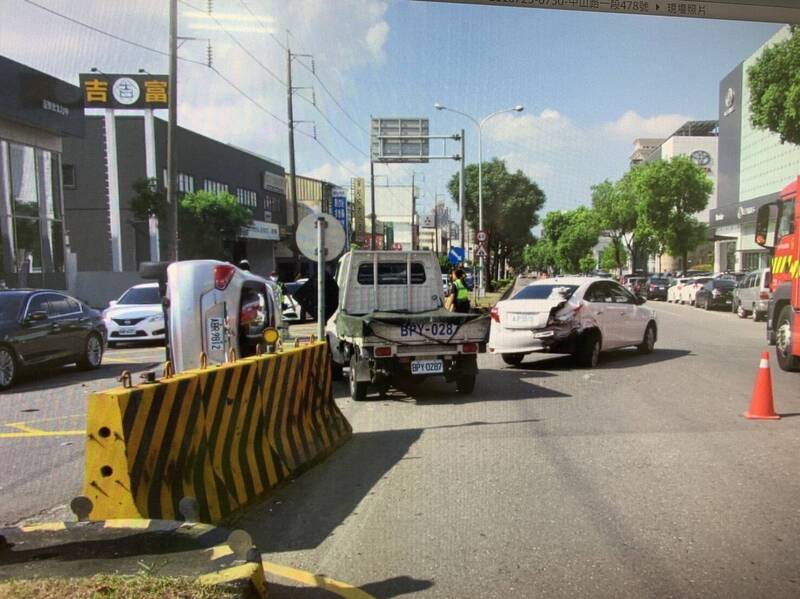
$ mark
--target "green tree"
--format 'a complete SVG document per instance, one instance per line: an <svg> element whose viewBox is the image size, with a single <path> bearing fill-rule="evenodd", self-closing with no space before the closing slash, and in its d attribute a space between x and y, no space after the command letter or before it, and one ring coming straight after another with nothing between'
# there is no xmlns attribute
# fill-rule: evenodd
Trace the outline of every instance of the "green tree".
<svg viewBox="0 0 800 599"><path fill-rule="evenodd" d="M621 270L627 262L627 256L634 253L637 237L637 228L638 216L636 208L636 199L632 184L633 175L629 175L616 182L606 180L592 187L592 207L598 219L598 223L603 233L612 239L610 247L614 253L614 266L605 268L616 268ZM640 238L642 232L638 231Z"/></svg>
<svg viewBox="0 0 800 599"><path fill-rule="evenodd" d="M616 269L619 273L627 262L628 253L620 240L614 240L613 238L611 243L602 250L600 257L600 268L609 271Z"/></svg>
<svg viewBox="0 0 800 599"><path fill-rule="evenodd" d="M600 230L597 217L591 209L582 206L573 210L553 213L549 213L545 219L545 228L548 223L548 217L552 229L544 235L554 244L556 262L560 272L582 272L581 262L598 242Z"/></svg>
<svg viewBox="0 0 800 599"><path fill-rule="evenodd" d="M706 208L713 185L703 169L686 156L675 156L668 161L660 160L636 167L629 172L629 182L638 199L636 204L638 216L635 235L652 251L659 253L669 252L682 257L683 265L687 265L687 254L703 240L700 235L700 224L693 215Z"/></svg>
<svg viewBox="0 0 800 599"><path fill-rule="evenodd" d="M754 127L778 133L782 142L788 141L793 144L800 144L800 29L794 26L788 39L777 43L765 49L755 64L748 69L747 76L750 93L751 122Z"/></svg>
<svg viewBox="0 0 800 599"><path fill-rule="evenodd" d="M158 182L156 178L140 178L133 183L132 188L135 195L130 199L130 207L136 219L142 221L148 220L149 217L154 216L163 222L166 218L166 212L167 204L165 190L158 187Z"/></svg>
<svg viewBox="0 0 800 599"><path fill-rule="evenodd" d="M485 277L488 285L492 278L498 276L507 259L512 265L524 262L524 247L534 241L531 229L539 223L538 212L545 203L545 196L541 189L521 171L509 172L504 161L495 158L490 162L483 162L483 222L489 238ZM472 227L478 229L478 164L469 164L465 170L465 217ZM459 182L457 173L448 182L448 190L452 198L458 198Z"/></svg>
<svg viewBox="0 0 800 599"><path fill-rule="evenodd" d="M228 193L215 194L204 190L185 194L180 200L179 224L180 248L181 259L197 259L201 258L232 259L232 246L244 227L248 226L252 221L251 212L239 203L236 197Z"/></svg>
<svg viewBox="0 0 800 599"><path fill-rule="evenodd" d="M593 271L597 268L597 261L592 253L590 253L585 256L579 260L579 273L589 273Z"/></svg>
<svg viewBox="0 0 800 599"><path fill-rule="evenodd" d="M531 271L538 272L548 272L556 267L555 252L553 247L549 240L539 239L525 247L523 253L524 263Z"/></svg>

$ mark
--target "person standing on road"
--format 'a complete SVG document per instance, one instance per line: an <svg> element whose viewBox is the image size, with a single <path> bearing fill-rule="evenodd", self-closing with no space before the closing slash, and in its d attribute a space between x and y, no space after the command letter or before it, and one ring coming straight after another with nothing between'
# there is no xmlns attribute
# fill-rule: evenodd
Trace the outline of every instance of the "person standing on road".
<svg viewBox="0 0 800 599"><path fill-rule="evenodd" d="M465 313L469 312L470 308L469 291L465 282L465 272L461 269L457 269L454 273L451 295L453 296L454 311L460 313Z"/></svg>

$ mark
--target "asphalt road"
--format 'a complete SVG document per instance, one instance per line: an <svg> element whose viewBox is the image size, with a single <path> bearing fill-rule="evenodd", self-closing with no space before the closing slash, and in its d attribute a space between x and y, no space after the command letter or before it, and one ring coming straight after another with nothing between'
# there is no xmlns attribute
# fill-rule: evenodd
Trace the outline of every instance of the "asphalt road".
<svg viewBox="0 0 800 599"><path fill-rule="evenodd" d="M473 397L460 398L448 384L434 382L357 405L348 400L344 384L336 386L338 401L354 427L355 437L331 458L250 511L238 524L251 533L266 559L357 586L374 597L414 596L451 598L534 597L800 597L800 416L800 376L772 369L776 408L787 416L779 422L744 420L763 344L763 326L728 314L656 303L661 332L656 352L649 357L623 350L604 357L598 370L575 370L568 358L543 356L527 359L520 368L505 367L498 357L482 356L479 381ZM272 576L272 597L326 597L327 592L296 589L291 579Z"/></svg>
<svg viewBox="0 0 800 599"><path fill-rule="evenodd" d="M164 347L124 347L106 351L101 368L95 371L81 372L73 365L29 374L10 390L0 394L0 525L14 524L23 519L62 519L71 517L68 502L81 492L82 482L86 399L91 392L118 386L117 378L123 370L130 370L136 382L138 373L164 361Z"/></svg>
<svg viewBox="0 0 800 599"><path fill-rule="evenodd" d="M494 356L480 356L481 373L473 396L458 396L451 386L435 380L359 404L349 401L345 384L335 384L337 401L354 427L354 437L332 457L245 514L236 525L249 531L269 562L298 569L280 576L270 574L272 597L333 597L328 592L300 587L298 572L319 573L362 589L370 596L471 597L800 597L800 375L780 372L772 361L776 409L787 417L777 422L744 420L763 345L763 325L727 314L655 302L661 332L655 353L646 357L624 350L604 356L598 370L575 370L567 357L536 356L511 369ZM38 512L40 519L79 492L82 473L82 419L87 391L112 385L119 370L162 358L159 347L146 350L113 350L100 378L67 370L56 377L34 377L0 398L0 520L7 524ZM20 421L37 430L71 433L48 436L8 436Z"/></svg>

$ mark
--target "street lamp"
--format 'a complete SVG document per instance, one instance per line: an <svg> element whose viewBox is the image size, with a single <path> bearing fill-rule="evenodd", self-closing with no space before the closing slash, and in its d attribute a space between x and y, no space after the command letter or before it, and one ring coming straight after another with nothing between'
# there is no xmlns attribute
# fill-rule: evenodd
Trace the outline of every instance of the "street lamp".
<svg viewBox="0 0 800 599"><path fill-rule="evenodd" d="M500 114L508 112L522 112L525 108L521 105L517 105L512 108L500 110L490 114L479 120L464 112L444 106L438 102L434 104L434 108L438 110L446 110L464 116L473 122L477 127L478 131L479 153L478 171L479 219L478 229L483 231L483 213L482 190L482 127L488 120ZM479 292L482 297L485 293L484 258L480 257L479 284Z"/></svg>

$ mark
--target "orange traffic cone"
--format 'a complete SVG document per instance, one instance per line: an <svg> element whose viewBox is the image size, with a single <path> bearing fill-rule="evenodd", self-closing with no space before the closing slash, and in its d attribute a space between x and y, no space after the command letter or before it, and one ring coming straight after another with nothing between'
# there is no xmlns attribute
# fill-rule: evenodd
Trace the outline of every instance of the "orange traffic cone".
<svg viewBox="0 0 800 599"><path fill-rule="evenodd" d="M749 419L769 419L773 420L780 419L779 415L775 413L773 405L773 399L771 379L771 373L769 365L769 352L764 351L761 356L760 365L753 392L750 408L744 415Z"/></svg>

